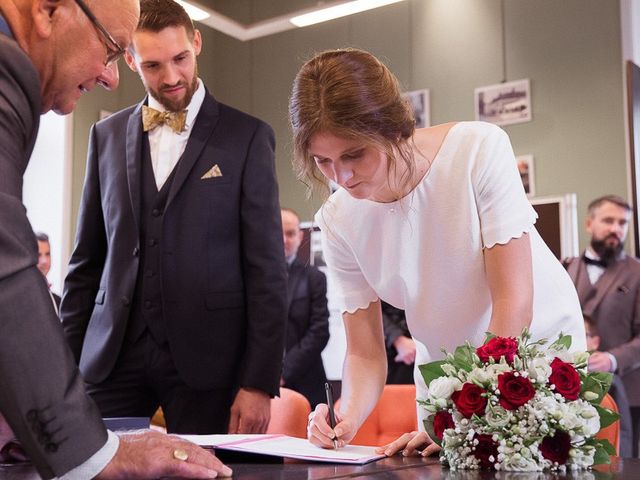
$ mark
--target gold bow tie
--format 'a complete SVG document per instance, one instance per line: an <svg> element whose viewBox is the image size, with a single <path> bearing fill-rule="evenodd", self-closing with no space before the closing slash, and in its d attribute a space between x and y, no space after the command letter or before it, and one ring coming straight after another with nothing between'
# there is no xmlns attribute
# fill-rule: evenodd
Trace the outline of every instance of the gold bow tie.
<svg viewBox="0 0 640 480"><path fill-rule="evenodd" d="M185 128L187 110L178 111L178 112L167 111L161 112L143 104L142 111L143 130L146 132L160 125L165 124L171 128L176 133L181 133Z"/></svg>

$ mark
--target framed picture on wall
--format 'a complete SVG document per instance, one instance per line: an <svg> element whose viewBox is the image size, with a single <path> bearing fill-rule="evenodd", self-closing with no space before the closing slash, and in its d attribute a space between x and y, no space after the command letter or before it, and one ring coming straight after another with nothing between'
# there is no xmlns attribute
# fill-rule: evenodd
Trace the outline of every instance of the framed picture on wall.
<svg viewBox="0 0 640 480"><path fill-rule="evenodd" d="M530 83L529 78L515 81L480 87L475 89L475 105L476 119L493 123L499 125L505 125L530 121L532 118L531 97L530 92Z"/></svg>
<svg viewBox="0 0 640 480"><path fill-rule="evenodd" d="M526 193L529 198L535 196L535 187L534 164L533 155L522 155L516 156L516 160L519 173Z"/></svg>
<svg viewBox="0 0 640 480"><path fill-rule="evenodd" d="M577 198L575 193L556 196L535 198L530 201L538 216L535 226L544 241L558 259L562 259L579 255L578 240Z"/></svg>
<svg viewBox="0 0 640 480"><path fill-rule="evenodd" d="M430 126L430 106L429 89L423 89L403 93L403 98L409 101L413 110L416 123L416 128L421 128Z"/></svg>

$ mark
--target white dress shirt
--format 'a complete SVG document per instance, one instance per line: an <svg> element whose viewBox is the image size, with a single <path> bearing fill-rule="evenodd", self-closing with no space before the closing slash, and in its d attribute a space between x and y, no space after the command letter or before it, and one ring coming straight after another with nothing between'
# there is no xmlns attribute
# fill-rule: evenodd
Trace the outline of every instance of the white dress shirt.
<svg viewBox="0 0 640 480"><path fill-rule="evenodd" d="M187 143L195 120L204 100L205 94L205 89L202 81L198 78L198 86L187 108L187 113L185 127L185 131L176 134L169 126L163 124L149 131L148 135L153 172L156 182L157 189L160 190L167 179L173 170L184 151ZM149 94L148 101L148 107L163 112L167 109Z"/></svg>
<svg viewBox="0 0 640 480"><path fill-rule="evenodd" d="M586 264L587 273L591 284L594 285L599 279L605 271L605 268L601 266L593 264ZM590 248L585 249L585 256L590 259L600 261L600 257Z"/></svg>
<svg viewBox="0 0 640 480"><path fill-rule="evenodd" d="M85 480L93 478L99 474L111 461L117 452L119 445L119 439L117 435L108 430L108 439L104 446L85 462L58 478L58 480Z"/></svg>

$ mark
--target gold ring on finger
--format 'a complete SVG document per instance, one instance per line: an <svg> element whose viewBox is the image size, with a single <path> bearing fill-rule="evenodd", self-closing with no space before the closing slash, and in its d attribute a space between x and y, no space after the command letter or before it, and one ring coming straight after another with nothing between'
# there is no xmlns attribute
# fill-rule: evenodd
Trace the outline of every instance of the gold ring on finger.
<svg viewBox="0 0 640 480"><path fill-rule="evenodd" d="M187 461L189 457L187 451L183 449L178 448L173 451L173 457L178 460L183 461Z"/></svg>

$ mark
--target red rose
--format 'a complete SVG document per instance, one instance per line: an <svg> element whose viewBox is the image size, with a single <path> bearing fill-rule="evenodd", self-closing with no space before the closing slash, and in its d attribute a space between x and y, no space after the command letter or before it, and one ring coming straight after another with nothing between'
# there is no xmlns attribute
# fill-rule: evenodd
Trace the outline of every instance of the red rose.
<svg viewBox="0 0 640 480"><path fill-rule="evenodd" d="M481 395L487 392L482 388L472 383L465 383L461 390L454 392L451 397L456 407L464 417L469 418L474 414L481 416L484 414L487 402L487 398Z"/></svg>
<svg viewBox="0 0 640 480"><path fill-rule="evenodd" d="M497 459L498 453L498 446L496 442L494 442L491 435L483 434L476 434L473 439L478 441L478 444L474 446L473 454L479 461L482 469L492 469Z"/></svg>
<svg viewBox="0 0 640 480"><path fill-rule="evenodd" d="M527 403L535 394L535 390L529 379L521 376L516 376L514 372L506 372L498 375L498 387L500 394L499 404L507 410L513 410Z"/></svg>
<svg viewBox="0 0 640 480"><path fill-rule="evenodd" d="M561 361L557 356L550 365L552 370L548 383L555 385L555 392L559 393L568 400L575 400L577 399L581 389L581 381L578 373L572 364Z"/></svg>
<svg viewBox="0 0 640 480"><path fill-rule="evenodd" d="M443 432L447 429L451 428L455 428L455 425L452 416L449 412L445 411L439 411L434 415L433 426L434 432L437 438L440 440L443 438Z"/></svg>
<svg viewBox="0 0 640 480"><path fill-rule="evenodd" d="M485 344L477 348L476 352L481 361L485 363L489 363L489 358L493 358L497 363L503 355L507 363L511 364L518 348L518 343L516 339L512 337L494 337Z"/></svg>
<svg viewBox="0 0 640 480"><path fill-rule="evenodd" d="M543 439L540 445L539 449L543 456L545 458L553 462L556 462L560 465L566 464L571 446L569 433L557 430L552 438L548 436Z"/></svg>

